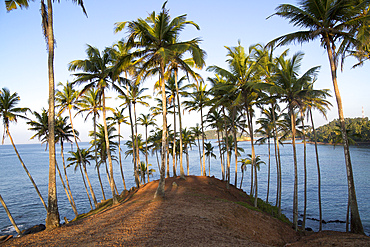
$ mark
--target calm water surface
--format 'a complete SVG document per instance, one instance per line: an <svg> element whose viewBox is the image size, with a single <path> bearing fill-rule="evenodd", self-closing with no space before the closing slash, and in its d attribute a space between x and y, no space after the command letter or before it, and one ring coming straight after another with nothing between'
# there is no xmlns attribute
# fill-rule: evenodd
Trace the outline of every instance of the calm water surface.
<svg viewBox="0 0 370 247"><path fill-rule="evenodd" d="M19 161L11 145L0 145L0 193L5 201L14 219L21 230L37 224L45 224L46 211L41 202ZM345 221L347 204L347 184L343 148L339 146L335 148L328 145L320 145L319 149L322 183L322 198L323 220L328 221ZM350 148L356 187L356 192L360 214L366 234L370 235L370 195L367 191L370 191L370 146L355 146ZM48 151L39 144L17 145L19 153L34 179L45 201L47 201L48 165ZM293 190L293 181L294 177L292 151L291 145L284 145L281 149L282 173L282 211L292 220ZM314 145L307 144L308 195L307 217L319 219L317 192L317 171ZM73 167L69 167L67 171L71 188L79 213L84 213L90 211L90 207L79 169L75 172ZM256 154L261 156L262 160L266 162L258 173L258 184L259 188L258 195L261 199L266 200L267 191L268 157L268 144L256 146ZM70 220L74 218L74 214L70 206L59 178L57 176L58 194L58 206L61 219L65 217ZM304 185L303 162L303 145L297 145L299 169L299 214L303 214L303 193ZM269 202L274 205L276 198L276 167L273 146L271 152L271 172ZM133 167L130 156L126 159L122 157L127 189L134 187ZM92 160L92 165L87 167L90 180L98 201L103 199L96 171ZM0 235L7 234L16 234L3 208L0 207ZM198 149L196 145L190 152L190 175L200 175L200 170ZM220 160L211 159L211 175L221 179ZM332 230L345 231L345 223L328 223L323 225L323 230ZM119 191L123 191L123 185L119 169L119 165L114 163L114 176ZM250 168L248 168L243 181L242 189L249 194L250 188ZM110 190L105 171L101 168L101 175L106 196L110 197ZM159 172L156 157L152 155L148 160L156 171L152 179L159 179ZM240 157L244 158L250 151L250 142L241 142L239 145L246 150ZM314 230L318 230L318 222L311 220L307 220L306 227L310 227ZM235 163L232 159L231 172L231 180L234 184ZM57 146L57 162L62 169L62 160ZM213 140L214 154L219 155L217 143ZM238 168L238 187L240 186L241 176L240 168ZM66 159L71 146L67 145L65 152ZM80 147L85 148L89 147L89 143L82 143ZM123 154L126 149L122 144ZM184 165L186 165L185 154L184 156Z"/></svg>

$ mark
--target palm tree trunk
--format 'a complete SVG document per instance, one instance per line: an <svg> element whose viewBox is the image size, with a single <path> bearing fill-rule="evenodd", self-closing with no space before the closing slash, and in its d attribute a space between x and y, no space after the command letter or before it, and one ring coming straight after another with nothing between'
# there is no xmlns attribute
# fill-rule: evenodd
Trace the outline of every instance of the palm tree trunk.
<svg viewBox="0 0 370 247"><path fill-rule="evenodd" d="M48 210L48 209L40 192L36 184L28 170L23 161L21 158L20 154L18 152L11 135L10 133L8 124L6 124L6 128L7 134L17 155L23 167L32 183L40 199L46 210Z"/></svg>
<svg viewBox="0 0 370 247"><path fill-rule="evenodd" d="M242 172L242 176L240 184L240 189L242 189L242 184L244 176L244 170L242 169L241 168Z"/></svg>
<svg viewBox="0 0 370 247"><path fill-rule="evenodd" d="M189 177L189 158L188 149L187 145L185 145L186 153L187 168L187 174Z"/></svg>
<svg viewBox="0 0 370 247"><path fill-rule="evenodd" d="M271 155L270 140L270 136L268 136L268 157L269 155L268 162L268 179L267 190L266 203L268 203L269 194L270 182L270 171Z"/></svg>
<svg viewBox="0 0 370 247"><path fill-rule="evenodd" d="M16 231L19 235L21 235L21 231L20 230L16 224L12 216L5 203L1 195L0 196L0 201L6 212L8 216L8 217Z"/></svg>
<svg viewBox="0 0 370 247"><path fill-rule="evenodd" d="M148 181L149 184L150 180L149 171L148 154L148 147L147 143L148 139L147 130L147 124L145 127L145 131L146 145L145 149L146 149L145 153L146 159L146 168L148 169L146 169Z"/></svg>
<svg viewBox="0 0 370 247"><path fill-rule="evenodd" d="M252 171L254 166L255 174L255 184L254 203L254 207L257 207L258 193L257 194L258 190L257 171L255 154L254 141L253 129L252 116L252 109L247 106L246 109L247 116L249 129L251 141L252 160Z"/></svg>
<svg viewBox="0 0 370 247"><path fill-rule="evenodd" d="M140 187L140 183L139 176L137 169L138 166L136 158L136 153L135 148L136 150L134 143L135 145L135 138L134 127L132 118L131 107L131 102L129 102L128 105L129 110L129 114L131 130L131 134L133 153L134 168L134 172L136 187L138 188Z"/></svg>
<svg viewBox="0 0 370 247"><path fill-rule="evenodd" d="M222 181L226 180L225 179L225 174L223 162L223 158L222 154L221 145L219 133L219 129L217 129L217 134L218 142L220 157L221 167L222 177Z"/></svg>
<svg viewBox="0 0 370 247"><path fill-rule="evenodd" d="M198 147L199 152L200 166L201 174L203 174L202 159L201 149L200 145L200 141L199 136L197 137Z"/></svg>
<svg viewBox="0 0 370 247"><path fill-rule="evenodd" d="M165 89L164 76L164 65L162 61L160 68L161 70L160 80L161 86L162 101L163 119L162 144L161 149L161 163L160 178L159 182L158 187L154 196L156 198L158 197L164 199L165 195L165 169L166 161L167 139L167 102Z"/></svg>
<svg viewBox="0 0 370 247"><path fill-rule="evenodd" d="M78 213L76 208L74 204L71 199L70 195L66 186L63 180L63 178L59 168L58 163L56 163L56 166L60 179L62 183L62 185L64 189L68 199L71 205L72 209L74 211L76 218L78 215Z"/></svg>
<svg viewBox="0 0 370 247"><path fill-rule="evenodd" d="M176 95L178 108L179 120L179 129L180 137L179 135L180 147L180 151L179 149L180 155L180 178L185 179L185 175L183 167L183 149L182 144L183 146L182 131L182 125L181 112L181 108L179 95L179 91L177 79L177 70L175 70L175 79Z"/></svg>
<svg viewBox="0 0 370 247"><path fill-rule="evenodd" d="M167 178L170 177L170 173L169 162L169 148L168 148L166 150L166 167L167 171L166 169L167 173L166 176ZM169 146L169 134L167 131L167 136L166 141L167 139L166 143L167 147L170 147Z"/></svg>
<svg viewBox="0 0 370 247"><path fill-rule="evenodd" d="M100 169L100 165L99 165L96 167L97 171L98 177L102 192L103 200L105 201L106 199L104 190L103 185L101 180Z"/></svg>
<svg viewBox="0 0 370 247"><path fill-rule="evenodd" d="M223 108L223 113L225 117L224 118L224 122L226 134L225 143L226 141L226 145L227 161L227 172L226 177L227 175L227 181L226 185L227 189L229 189L230 181L230 158L229 147L228 138L229 134L228 131L228 127L226 123L226 119L225 108Z"/></svg>
<svg viewBox="0 0 370 247"><path fill-rule="evenodd" d="M46 228L51 229L59 227L59 220L60 222L57 200L56 178L56 174L55 143L55 133L54 129L55 125L55 93L54 70L54 44L53 21L53 17L52 0L47 0L47 31L48 53L48 65L49 87L49 103L48 126L49 138L48 142L49 146L49 170L48 193L48 202L46 222Z"/></svg>
<svg viewBox="0 0 370 247"><path fill-rule="evenodd" d="M176 162L177 164L176 159L177 159L176 152L176 109L175 100L173 100L174 118L174 130L173 147L172 153L173 159L173 177L174 177L178 176L176 174Z"/></svg>
<svg viewBox="0 0 370 247"><path fill-rule="evenodd" d="M104 128L106 144L107 153L109 165L110 173L110 186L112 194L113 204L113 205L118 203L115 192L114 180L113 173L113 168L112 159L110 151L110 145L108 137L108 132L106 118L106 113L105 96L104 87L102 90L103 108L103 116Z"/></svg>
<svg viewBox="0 0 370 247"><path fill-rule="evenodd" d="M303 217L302 226L303 232L305 229L306 218L307 206L307 165L306 143L306 138L304 122L304 115L302 109L300 109L302 122L303 139L304 147L304 210Z"/></svg>
<svg viewBox="0 0 370 247"><path fill-rule="evenodd" d="M237 155L237 141L235 121L236 109L237 108L233 107L232 120L232 128L233 132L234 146L235 163L235 180L234 184L236 188L237 185L237 160L238 162Z"/></svg>
<svg viewBox="0 0 370 247"><path fill-rule="evenodd" d="M81 164L78 164L78 165L80 169L81 174L85 188L89 201L91 209L92 210L93 210L93 206L92 205L90 196L88 192L88 190L85 179L83 173L81 166Z"/></svg>
<svg viewBox="0 0 370 247"><path fill-rule="evenodd" d="M68 178L65 164L64 151L64 145L62 140L61 142L61 153L63 165L64 174L66 181L68 192L71 198L71 200L73 204L73 205L76 209L76 205L71 191Z"/></svg>
<svg viewBox="0 0 370 247"><path fill-rule="evenodd" d="M205 153L204 138L205 140L204 131L203 114L203 107L200 108L201 116L201 120L202 136L202 142L203 154L202 158L203 166L203 176L206 176L205 159Z"/></svg>
<svg viewBox="0 0 370 247"><path fill-rule="evenodd" d="M83 170L85 174L86 178L87 181L90 189L91 194L93 195L94 194L95 195L91 184L88 176L87 170L85 165L83 165Z"/></svg>
<svg viewBox="0 0 370 247"><path fill-rule="evenodd" d="M309 108L309 112L311 117L311 122L314 136L315 144L315 150L317 167L318 175L318 193L319 211L319 231L322 231L322 214L321 195L321 179L320 168L318 151L317 144L317 139L316 132L313 119L312 112L311 108Z"/></svg>
<svg viewBox="0 0 370 247"><path fill-rule="evenodd" d="M296 148L295 144L296 128L295 124L296 122L294 111L293 109L288 109L290 110L291 118L292 141L293 150L294 168L294 187L293 206L293 227L296 232L298 229L298 223L297 225L298 217L298 176L297 163Z"/></svg>
<svg viewBox="0 0 370 247"><path fill-rule="evenodd" d="M121 158L121 152L120 137L120 123L118 120L118 142L119 148L118 146L119 156L119 161L121 174L124 187L124 190L126 190L126 186L125 181L123 169Z"/></svg>
<svg viewBox="0 0 370 247"><path fill-rule="evenodd" d="M111 180L109 174L107 163L105 161L105 165L106 173L109 184L111 183ZM116 193L117 196L119 194L115 183L114 184L114 189Z"/></svg>
<svg viewBox="0 0 370 247"><path fill-rule="evenodd" d="M351 232L353 233L364 234L364 232L360 216L358 209L357 199L356 197L354 180L352 167L348 140L346 128L344 118L342 102L337 81L337 67L335 62L335 58L332 51L332 47L329 40L329 37L325 37L326 47L329 59L330 65L333 84L337 103L338 108L338 112L343 141L344 153L346 166L347 176L347 180L349 193L349 197L351 214Z"/></svg>
<svg viewBox="0 0 370 247"><path fill-rule="evenodd" d="M139 153L138 140L137 122L136 109L136 103L133 103L134 111L134 117L135 133L135 149L132 150L137 152L135 153L136 159L138 170L141 178L143 175L140 167L141 165Z"/></svg>
<svg viewBox="0 0 370 247"><path fill-rule="evenodd" d="M71 108L69 107L68 109L71 125L72 132L74 137L78 152L80 157L82 158L82 156L81 151L79 147L79 146L75 132L73 124L71 112ZM95 209L97 206L97 201L92 187L91 186L90 182L89 184L90 192L94 203ZM85 170L86 168L85 169L86 166L85 161L82 159L82 164L84 167Z"/></svg>

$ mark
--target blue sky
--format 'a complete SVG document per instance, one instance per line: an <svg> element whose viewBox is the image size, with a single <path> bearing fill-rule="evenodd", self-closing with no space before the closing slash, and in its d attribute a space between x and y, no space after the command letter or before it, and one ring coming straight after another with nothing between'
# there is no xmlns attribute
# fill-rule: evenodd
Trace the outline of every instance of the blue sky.
<svg viewBox="0 0 370 247"><path fill-rule="evenodd" d="M250 1L239 0L219 1L171 0L166 3L172 17L187 13L187 18L200 26L200 32L189 25L183 32L180 38L185 41L199 36L203 41L201 46L207 53L206 66L215 65L225 67L226 51L224 46L236 46L239 39L245 48L257 43L265 43L283 34L297 30L285 20L275 16L266 21L266 17L274 13L274 9L282 2L272 0ZM95 46L101 50L126 36L125 32L114 34L113 30L115 22L127 21L143 18L153 11L159 12L163 2L158 0L138 0L134 1L120 0L85 0L85 7L88 13L88 18L84 15L79 7L70 1L62 1L54 5L54 27L56 43L55 58L55 83L74 80L67 68L68 63L76 59L85 59L86 43ZM31 2L28 9L6 12L4 1L0 1L0 47L1 51L0 70L0 87L7 87L13 92L17 92L21 98L21 106L25 106L37 111L43 107L47 108L48 82L47 67L47 53L45 41L42 33L39 1ZM369 63L360 68L350 69L356 61L350 58L346 60L343 72L338 74L338 80L344 107L344 113L346 117L362 117L362 105L365 110L365 116L370 109L369 98L370 87L367 74ZM283 49L290 48L290 56L298 51L302 51L306 54L302 63L302 72L314 66L322 65L315 88L322 89L326 88L333 91L327 56L324 49L319 46L319 40L308 44L284 47ZM27 130L28 126L21 120L10 128L16 143L35 143L28 139L34 134ZM81 117L76 117L76 127L81 133L82 141L88 141L87 133L90 122L84 123ZM335 99L330 99L334 106L328 114L328 121L338 117ZM199 119L193 113L184 124L190 127L195 125L194 118ZM315 114L315 121L317 126L327 122L320 114ZM124 138L129 138L129 128L124 126L122 130ZM151 90L154 82L149 80L143 84ZM212 75L202 70L201 75L205 78ZM112 93L111 104L118 105ZM146 108L138 108L141 113L148 113ZM296 0L283 2L296 4ZM276 54L283 51L279 49Z"/></svg>

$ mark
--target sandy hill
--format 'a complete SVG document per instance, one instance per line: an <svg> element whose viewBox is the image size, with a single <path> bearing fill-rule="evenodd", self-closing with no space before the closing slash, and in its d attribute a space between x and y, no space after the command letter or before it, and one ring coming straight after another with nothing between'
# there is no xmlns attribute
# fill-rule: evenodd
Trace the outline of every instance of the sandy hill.
<svg viewBox="0 0 370 247"><path fill-rule="evenodd" d="M159 246L297 246L370 246L370 238L365 236L334 232L324 232L304 236L293 231L290 225L272 217L268 214L251 209L249 197L243 191L231 186L227 191L225 182L214 178L189 176L184 180L177 178L166 178L166 200L153 200L153 196L158 185L158 181L151 182L136 190L131 191L120 198L120 204L110 207L104 206L81 219L71 222L51 231L45 231L9 240L1 246Z"/></svg>

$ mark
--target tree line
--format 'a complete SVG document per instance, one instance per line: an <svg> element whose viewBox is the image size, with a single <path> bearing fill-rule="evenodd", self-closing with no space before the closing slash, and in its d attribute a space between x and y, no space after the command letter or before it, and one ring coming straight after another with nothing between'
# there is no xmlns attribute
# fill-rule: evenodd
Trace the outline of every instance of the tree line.
<svg viewBox="0 0 370 247"><path fill-rule="evenodd" d="M75 78L73 82L60 83L54 94L53 58L54 42L52 31L52 2L48 0L47 5L41 0L43 18L47 18L45 34L49 43L49 111L33 112L35 119L33 129L40 140L48 143L50 160L48 201L47 208L47 229L60 225L56 194L56 177L55 143L74 141L78 148L67 160L84 174L90 188L85 190L96 206L97 202L86 172L86 165L93 159L97 166L104 165L112 194L113 203L118 203L115 182L113 178L113 161L117 159L121 165L120 142L120 124L128 122L131 133L131 140L125 144L130 147L126 154L132 156L136 187L150 180L150 171L147 157L149 149L159 154L158 163L160 178L155 197L164 198L165 177L170 175L170 154L172 158L173 177L177 175L177 157L179 165L179 176L184 179L183 153L188 154L188 148L196 142L199 149L200 175L207 176L206 157L211 157L212 145L206 142L204 133L207 126L217 131L222 179L231 185L230 176L231 157L234 156L235 166L234 183L236 187L239 164L243 172L248 165L252 166L250 195L256 198L253 205L257 206L258 190L257 170L262 162L254 149L255 142L268 142L269 153L272 139L277 173L277 188L276 205L281 213L281 166L279 150L279 142L291 136L294 164L293 226L297 231L298 207L298 195L297 154L295 146L297 132L302 133L305 157L307 128L304 124L304 119L310 119L314 130L312 110L316 109L324 114L331 105L327 99L330 95L328 89L314 89L314 83L318 77L319 66L311 68L301 74L299 70L304 56L303 51L289 56L288 49L279 54L275 52L276 47L294 42L304 43L319 38L323 47L328 53L335 94L338 106L339 120L346 161L352 232L364 233L358 210L348 146L348 138L336 76L338 63L348 55L357 56L360 65L368 58L368 1L326 1L311 0L299 1L299 7L288 4L279 5L273 14L288 19L293 25L306 29L279 37L265 45L259 44L250 46L247 52L240 42L234 47L227 47L227 69L214 65L205 68L214 74L210 77L202 78L196 71L205 67L206 52L200 48L201 39L197 38L186 41L180 40L180 33L187 26L199 27L196 23L186 20L186 14L171 19L165 2L159 14L153 11L147 18L115 23L115 32L127 31L127 37L102 51L92 45L87 45L86 58L71 61L68 66ZM72 110L93 117L92 151L80 149L78 145L78 133L73 124ZM9 130L9 122L23 116L30 109L15 107L19 100L18 95L3 87L1 96L13 99L13 109L4 103L0 103L2 117L7 136L11 137ZM155 100L158 104L152 107L150 113L137 116L136 108L137 104L147 105L144 84L147 78L159 78L154 87L159 91ZM181 114L183 110L200 112L199 124L190 131L182 126ZM237 139L237 132L250 134L251 141L251 153L240 160L241 151ZM106 90L115 90L120 104L119 108L113 109L106 105ZM5 0L8 11L18 6L27 7L28 1ZM304 209L303 228L305 223L307 181L306 162L304 157ZM322 220L321 207L319 158L316 151L317 158L320 229ZM154 124L154 116L162 117L161 126L148 135L148 127ZM138 122L146 127L145 142L137 131ZM63 162L67 194L73 207L72 194L68 188L66 169ZM260 111L262 116L255 122L259 125L254 126L255 114ZM173 115L173 127L167 123L167 116ZM73 1L81 6L86 14L82 1ZM140 161L140 153L144 154L146 162ZM96 123L101 113L103 124ZM255 132L264 136L256 140ZM38 116L44 121L41 127L36 125L41 122ZM60 133L68 133L68 137L61 137ZM121 168L122 181L125 187L123 172ZM15 151L21 159L12 140ZM118 158L114 153L118 149ZM269 154L268 167L271 162ZM13 110L12 116L9 109Z"/></svg>
<svg viewBox="0 0 370 247"><path fill-rule="evenodd" d="M367 117L362 118L345 118L345 121L347 129L347 134L349 138L349 143L353 145L360 143L366 143L370 142L370 123ZM329 122L329 123L319 127L316 129L317 141L319 142L333 144L342 144L342 139L341 132L338 119L333 120ZM309 134L310 141L313 141L313 135L311 131Z"/></svg>

